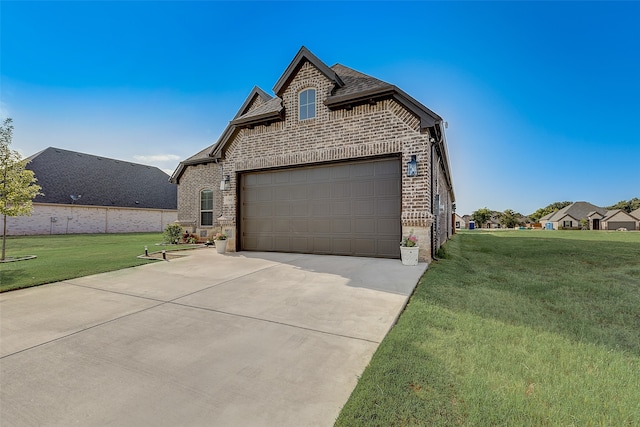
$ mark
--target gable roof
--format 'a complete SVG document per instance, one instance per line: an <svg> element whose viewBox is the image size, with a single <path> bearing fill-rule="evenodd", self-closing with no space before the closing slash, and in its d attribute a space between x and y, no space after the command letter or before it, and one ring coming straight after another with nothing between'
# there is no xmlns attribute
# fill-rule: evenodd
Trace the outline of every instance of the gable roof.
<svg viewBox="0 0 640 427"><path fill-rule="evenodd" d="M277 96L281 96L284 91L290 82L295 76L302 65L307 61L311 63L316 68L338 87L342 87L344 83L339 75L320 60L304 46L302 46L285 71L274 86L273 91Z"/></svg>
<svg viewBox="0 0 640 427"><path fill-rule="evenodd" d="M169 176L157 167L149 166L51 147L29 157L26 168L33 171L44 194L35 198L34 202L62 204L127 207L136 208L177 209L177 187L169 181ZM77 197L75 201L71 196Z"/></svg>
<svg viewBox="0 0 640 427"><path fill-rule="evenodd" d="M630 211L630 215L638 220L640 220L640 208L639 208L635 210L631 212Z"/></svg>
<svg viewBox="0 0 640 427"><path fill-rule="evenodd" d="M284 120L284 107L280 96L305 62L309 62L334 84L333 92L324 102L327 107L333 110L352 107L359 104L376 102L383 99L393 99L418 116L422 129L433 128L432 134L437 142L436 147L440 156L445 159L444 163L448 166L448 156L444 142L444 132L440 127L443 120L441 117L395 86L347 67L340 64L329 67L309 51L306 47L302 46L274 87L275 98L270 96L256 86L236 115L229 123L216 143L181 162L172 175L171 182L177 183L188 165L214 162L222 158L227 144L240 128L263 124L268 125L274 122ZM257 94L265 100L264 104L252 110L247 109ZM446 178L450 189L452 190L451 174L447 169Z"/></svg>
<svg viewBox="0 0 640 427"><path fill-rule="evenodd" d="M611 220L614 216L621 215L627 217L632 220L636 220L636 218L625 211L621 209L613 209L615 210L611 210L607 211L605 217L601 220L603 221L607 221Z"/></svg>
<svg viewBox="0 0 640 427"><path fill-rule="evenodd" d="M581 201L582 202L575 202L549 215L541 218L551 222L556 222L565 216L568 215L577 220L588 218L588 216L594 212L600 213L602 215L606 215L606 209L594 205L590 203Z"/></svg>

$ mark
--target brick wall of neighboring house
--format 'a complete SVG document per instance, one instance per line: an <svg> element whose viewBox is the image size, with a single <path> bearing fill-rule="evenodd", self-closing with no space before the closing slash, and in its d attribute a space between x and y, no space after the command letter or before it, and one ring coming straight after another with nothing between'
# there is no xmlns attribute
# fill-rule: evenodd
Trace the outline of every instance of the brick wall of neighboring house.
<svg viewBox="0 0 640 427"><path fill-rule="evenodd" d="M231 175L231 188L215 199L222 201L221 214L229 220L220 224L224 230L233 235L236 230L237 184L238 174L247 171L389 155L399 155L402 163L402 227L404 236L412 230L418 236L420 244L420 260L431 259L431 201L431 145L429 132L420 132L420 119L394 100L389 99L370 104L355 106L351 109L329 110L323 103L333 88L333 84L309 62L305 62L281 95L286 116L284 121L241 129L229 144L220 163L224 169L224 175ZM218 165L210 163L205 165L187 167L179 182L178 191L179 220L196 218L198 206L197 192L214 173L208 171L210 167L215 169ZM298 120L298 94L306 88L316 88L316 118L302 121ZM443 172L436 163L436 174L442 180L441 202L450 208L441 214L443 224L441 230L442 242L446 241L451 220L450 215L451 200L444 184ZM412 155L416 155L418 163L418 177L406 177L406 167ZM235 239L231 238L226 249L235 251ZM219 192L219 185L213 188Z"/></svg>
<svg viewBox="0 0 640 427"><path fill-rule="evenodd" d="M93 233L162 232L168 224L177 221L177 210L127 208L56 204L34 203L32 216L7 217L7 235L25 235L70 234ZM3 220L0 216L0 227L3 227Z"/></svg>

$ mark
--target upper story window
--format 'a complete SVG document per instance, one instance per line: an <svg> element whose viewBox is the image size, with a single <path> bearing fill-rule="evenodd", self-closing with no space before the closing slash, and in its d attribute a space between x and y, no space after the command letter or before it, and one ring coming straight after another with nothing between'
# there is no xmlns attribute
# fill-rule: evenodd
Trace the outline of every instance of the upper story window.
<svg viewBox="0 0 640 427"><path fill-rule="evenodd" d="M206 189L200 192L200 226L213 226L213 191Z"/></svg>
<svg viewBox="0 0 640 427"><path fill-rule="evenodd" d="M316 89L307 89L299 93L299 120L304 120L316 117Z"/></svg>

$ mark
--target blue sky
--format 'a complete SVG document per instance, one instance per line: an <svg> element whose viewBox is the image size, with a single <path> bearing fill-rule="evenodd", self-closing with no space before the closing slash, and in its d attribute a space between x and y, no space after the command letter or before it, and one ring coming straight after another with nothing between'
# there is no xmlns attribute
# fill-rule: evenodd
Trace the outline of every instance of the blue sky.
<svg viewBox="0 0 640 427"><path fill-rule="evenodd" d="M26 157L50 146L157 166L170 172L184 159L215 142L255 84L271 94L273 86L303 44L328 65L339 63L394 84L443 117L448 122L447 137L458 210L462 215L483 207L501 211L511 209L527 214L554 201L586 201L605 206L640 195L640 2L310 2L124 1L18 2L0 1L0 114L14 119L13 147Z"/></svg>

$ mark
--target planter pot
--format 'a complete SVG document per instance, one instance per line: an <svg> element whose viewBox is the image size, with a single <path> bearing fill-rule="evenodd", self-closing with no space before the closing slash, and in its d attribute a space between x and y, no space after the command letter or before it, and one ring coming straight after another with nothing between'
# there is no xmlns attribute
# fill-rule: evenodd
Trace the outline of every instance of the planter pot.
<svg viewBox="0 0 640 427"><path fill-rule="evenodd" d="M216 240L215 242L215 246L218 253L225 253L227 244L227 240Z"/></svg>
<svg viewBox="0 0 640 427"><path fill-rule="evenodd" d="M400 246L401 254L401 260L403 265L409 265L414 266L418 264L418 255L419 247L417 246L412 247L408 247Z"/></svg>

